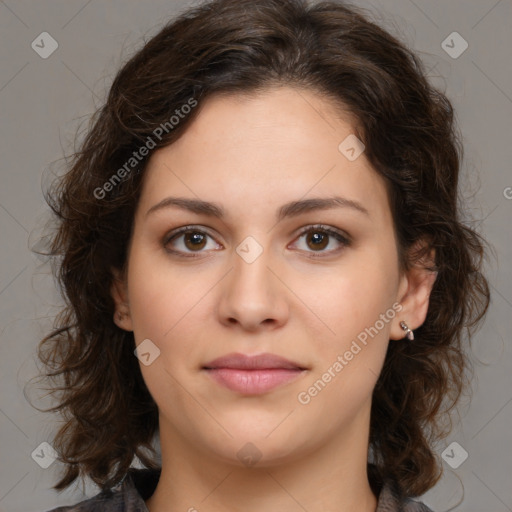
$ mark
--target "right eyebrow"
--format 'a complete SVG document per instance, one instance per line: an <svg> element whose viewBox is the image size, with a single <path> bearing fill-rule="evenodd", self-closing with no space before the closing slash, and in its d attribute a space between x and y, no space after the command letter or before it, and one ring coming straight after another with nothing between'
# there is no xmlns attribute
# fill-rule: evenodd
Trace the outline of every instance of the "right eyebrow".
<svg viewBox="0 0 512 512"><path fill-rule="evenodd" d="M356 201L341 197L335 196L336 197L319 198L315 198L293 201L285 204L278 209L276 213L276 217L278 221L288 217L293 217L310 211L323 210L343 207L352 209L365 215L370 216L366 208ZM225 210L220 204L191 198L177 197L168 197L153 206L146 212L146 218L149 214L172 207L177 207L200 215L204 215L214 217L221 219L225 219Z"/></svg>

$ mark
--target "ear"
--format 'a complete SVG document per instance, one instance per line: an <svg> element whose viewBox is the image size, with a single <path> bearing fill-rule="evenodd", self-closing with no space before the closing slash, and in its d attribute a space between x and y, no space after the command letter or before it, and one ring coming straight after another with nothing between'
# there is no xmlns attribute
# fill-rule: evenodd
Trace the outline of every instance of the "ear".
<svg viewBox="0 0 512 512"><path fill-rule="evenodd" d="M133 331L133 328L128 299L126 279L117 268L112 268L111 270L113 277L112 285L110 289L111 295L115 303L115 308L113 320L118 327L127 331Z"/></svg>
<svg viewBox="0 0 512 512"><path fill-rule="evenodd" d="M435 269L435 252L433 248L426 255L419 258L417 256L419 252L424 250L428 245L426 241L422 240L415 243L410 251L411 267L401 275L397 297L397 301L402 305L402 309L393 320L390 333L390 338L394 340L399 340L404 338L406 333L400 326L400 322L404 321L411 330L418 329L424 322L427 314L430 294L437 276L437 271L431 269Z"/></svg>

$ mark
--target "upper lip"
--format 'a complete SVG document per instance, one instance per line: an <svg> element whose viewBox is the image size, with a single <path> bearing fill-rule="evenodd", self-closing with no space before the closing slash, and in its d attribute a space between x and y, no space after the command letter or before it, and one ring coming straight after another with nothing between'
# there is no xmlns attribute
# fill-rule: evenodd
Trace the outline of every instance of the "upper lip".
<svg viewBox="0 0 512 512"><path fill-rule="evenodd" d="M239 353L231 353L213 360L203 366L204 369L209 369L226 368L247 370L268 369L288 369L301 370L306 369L299 364L274 354L269 353L265 353L257 355L247 355Z"/></svg>

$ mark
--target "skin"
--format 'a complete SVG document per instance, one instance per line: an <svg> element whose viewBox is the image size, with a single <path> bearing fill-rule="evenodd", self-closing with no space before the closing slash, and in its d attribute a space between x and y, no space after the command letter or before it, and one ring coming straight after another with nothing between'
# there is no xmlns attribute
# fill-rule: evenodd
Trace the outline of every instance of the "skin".
<svg viewBox="0 0 512 512"><path fill-rule="evenodd" d="M347 116L339 115L331 102L312 91L287 87L273 88L252 96L214 96L203 104L197 118L177 142L154 153L148 163L130 245L126 274L117 273L112 292L120 318L114 317L118 327L134 332L136 345L149 338L161 353L149 366L140 365L144 380L158 407L163 470L156 491L146 504L150 512L168 512L176 510L226 511L375 511L378 502L366 478L371 395L384 361L388 342L407 343L398 322L404 319L412 330L423 324L435 276L418 266L401 273L390 205L383 180L371 167L363 154L351 162L337 149L340 142L355 131ZM308 369L298 378L260 396L244 396L218 385L201 368L212 359L233 352L252 354L270 352L300 363ZM397 302L402 308L307 405L296 398L327 372L363 330L374 323ZM289 201L340 196L360 203L368 214L347 206L306 212L276 222L276 210ZM147 214L148 210L168 196L215 201L227 213L223 220L172 206ZM352 240L347 246L318 228L311 231L324 236L320 249L302 229L317 224L339 231ZM264 250L252 263L247 263L235 250L248 235L254 238ZM198 247L183 234L166 245L166 235L187 224L207 234ZM250 441L256 448L244 448L262 457L252 466L245 465L236 454ZM168 249L199 256L191 258L170 253Z"/></svg>

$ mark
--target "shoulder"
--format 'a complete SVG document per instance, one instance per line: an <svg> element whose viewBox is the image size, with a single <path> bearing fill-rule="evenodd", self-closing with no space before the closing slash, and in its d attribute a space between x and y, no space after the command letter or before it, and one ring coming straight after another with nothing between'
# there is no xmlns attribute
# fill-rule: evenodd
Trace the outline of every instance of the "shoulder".
<svg viewBox="0 0 512 512"><path fill-rule="evenodd" d="M93 497L73 505L55 508L46 512L147 512L144 500L150 497L156 487L160 474L160 470L140 469L131 468L118 486L111 490L105 490Z"/></svg>
<svg viewBox="0 0 512 512"><path fill-rule="evenodd" d="M123 504L123 497L121 491L117 491L113 492L103 492L93 497L70 506L63 506L53 509L47 512L93 512L98 511L113 512L124 511Z"/></svg>
<svg viewBox="0 0 512 512"><path fill-rule="evenodd" d="M377 497L377 508L375 512L435 512L424 504L409 497L404 494L395 480L386 471L382 471L373 463L368 463L367 469L368 471L368 479L373 492Z"/></svg>
<svg viewBox="0 0 512 512"><path fill-rule="evenodd" d="M434 512L429 507L422 503L406 497L401 497L392 482L388 481L384 483L384 484L379 495L377 508L376 512Z"/></svg>
<svg viewBox="0 0 512 512"><path fill-rule="evenodd" d="M152 495L157 484L160 474L160 470L140 469L131 468L118 487L112 490L106 490L93 497L74 505L55 508L47 512L148 512L144 501ZM422 503L411 499L401 497L392 481L386 481L382 486L379 493L378 504L376 512L435 512Z"/></svg>

